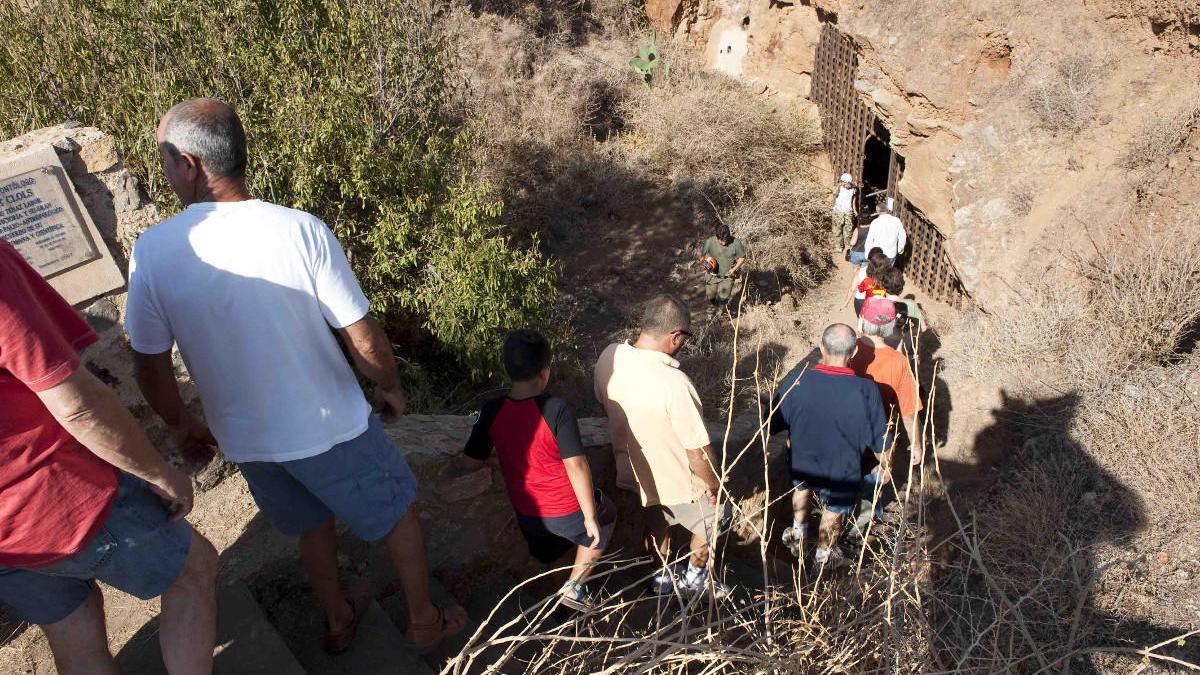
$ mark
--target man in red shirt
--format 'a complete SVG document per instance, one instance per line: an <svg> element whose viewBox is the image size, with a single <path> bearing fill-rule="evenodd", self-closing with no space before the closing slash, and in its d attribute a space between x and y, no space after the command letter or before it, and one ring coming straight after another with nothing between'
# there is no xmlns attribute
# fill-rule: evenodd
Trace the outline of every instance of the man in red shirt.
<svg viewBox="0 0 1200 675"><path fill-rule="evenodd" d="M162 596L160 640L164 662L170 674L211 673L215 631L215 581L217 557L214 547L184 520L193 503L190 478L164 461L114 393L80 365L79 352L99 338L10 244L0 239L0 430L0 600L15 617L43 626L60 673L119 673L107 644L101 591L97 581L144 599Z"/></svg>

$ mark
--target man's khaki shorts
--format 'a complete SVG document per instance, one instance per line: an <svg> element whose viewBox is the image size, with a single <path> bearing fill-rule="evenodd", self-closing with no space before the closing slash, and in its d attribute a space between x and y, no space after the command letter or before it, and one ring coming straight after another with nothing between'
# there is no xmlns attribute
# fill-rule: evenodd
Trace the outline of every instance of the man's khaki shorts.
<svg viewBox="0 0 1200 675"><path fill-rule="evenodd" d="M648 506L645 513L647 525L653 529L659 529L676 525L681 526L707 543L713 541L718 533L727 525L732 513L732 504L725 501L721 513L705 499L699 502L671 505L660 505Z"/></svg>

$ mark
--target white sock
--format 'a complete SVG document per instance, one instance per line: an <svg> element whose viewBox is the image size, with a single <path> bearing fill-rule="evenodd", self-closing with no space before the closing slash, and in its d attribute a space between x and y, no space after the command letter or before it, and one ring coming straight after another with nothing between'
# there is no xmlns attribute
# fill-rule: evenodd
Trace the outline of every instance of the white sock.
<svg viewBox="0 0 1200 675"><path fill-rule="evenodd" d="M793 528L798 532L800 536L806 536L807 532L806 526L802 523L794 520Z"/></svg>
<svg viewBox="0 0 1200 675"><path fill-rule="evenodd" d="M706 572L706 568L699 568L695 567L689 562L687 566L686 578L690 581L693 581L702 576Z"/></svg>

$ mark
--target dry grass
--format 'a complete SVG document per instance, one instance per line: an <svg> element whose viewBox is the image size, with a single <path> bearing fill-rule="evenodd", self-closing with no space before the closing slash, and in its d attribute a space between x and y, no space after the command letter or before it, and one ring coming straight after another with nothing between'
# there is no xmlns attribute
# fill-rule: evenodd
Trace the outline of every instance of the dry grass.
<svg viewBox="0 0 1200 675"><path fill-rule="evenodd" d="M1095 117L1099 108L1101 91L1105 81L1108 64L1107 60L1087 52L1064 56L1045 74L1031 85L1029 92L1030 103L1042 127L1054 133L1068 133L1078 131Z"/></svg>
<svg viewBox="0 0 1200 675"><path fill-rule="evenodd" d="M953 356L954 366L962 375L1009 387L1012 393L1034 395L1052 393L1103 394L1121 385L1122 379L1147 367L1161 365L1174 359L1177 348L1200 317L1200 298L1191 289L1200 277L1200 237L1195 222L1179 222L1167 225L1151 223L1094 244L1094 255L1068 260L1069 268L1024 290L1012 312L995 317L972 312L961 316L956 329L978 336Z"/></svg>
<svg viewBox="0 0 1200 675"><path fill-rule="evenodd" d="M516 233L545 233L597 219L622 217L629 211L637 212L649 191L669 194L700 224L722 218L752 247L758 266L791 274L801 286L814 284L829 264L817 253L824 228L825 197L814 183L808 158L819 149L819 128L812 114L790 104L778 104L750 95L742 85L721 75L703 72L688 54L663 46L663 58L671 67L671 77L647 88L624 64L642 36L607 33L591 35L584 46L538 35L525 23L486 14L477 18L458 8L456 40L463 51L464 76L472 84L465 105L488 144L478 149L478 178L489 183L506 204L504 219Z"/></svg>
<svg viewBox="0 0 1200 675"><path fill-rule="evenodd" d="M625 140L630 159L656 174L677 181L688 181L716 195L712 198L719 203L739 199L761 187L781 179L798 180L808 175L805 157L816 150L820 141L817 121L809 111L784 103L773 104L750 94L743 85L720 74L704 72L697 65L678 58L672 65L672 80L664 86L636 88L621 107L632 131Z"/></svg>
<svg viewBox="0 0 1200 675"><path fill-rule="evenodd" d="M1190 135L1200 124L1200 106L1195 103L1195 94L1183 97L1189 99L1185 107L1175 112L1153 117L1146 123L1129 144L1118 161L1122 167L1133 169L1159 167L1186 142Z"/></svg>
<svg viewBox="0 0 1200 675"><path fill-rule="evenodd" d="M1193 624L1200 597L1194 587L1200 530L1200 504L1195 497L1200 478L1200 406L1195 355L1191 352L1200 315L1200 300L1189 289L1200 281L1200 234L1192 221L1167 227L1150 225L1098 244L1092 257L1078 259L1058 279L1027 289L1017 310L998 316L966 314L951 331L959 337L945 353L954 381L987 383L1009 392L987 440L1001 447L1016 445L1010 482L977 515L978 526L991 532L982 550L998 570L997 578L1038 612L1028 619L1048 643L1103 641L1120 632L1133 639L1162 633L1164 626Z"/></svg>

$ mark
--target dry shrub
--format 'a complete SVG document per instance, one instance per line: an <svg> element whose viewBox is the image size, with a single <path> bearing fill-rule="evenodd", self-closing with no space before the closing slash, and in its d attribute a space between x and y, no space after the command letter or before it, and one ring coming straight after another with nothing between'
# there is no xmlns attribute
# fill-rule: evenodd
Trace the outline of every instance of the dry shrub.
<svg viewBox="0 0 1200 675"><path fill-rule="evenodd" d="M1014 311L995 316L968 314L951 330L957 338L944 351L954 381L981 380L1010 391L993 424L976 439L1008 455L1003 483L981 500L973 527L981 542L974 554L989 563L987 584L967 571L949 580L970 591L966 600L948 611L946 632L961 641L984 625L989 631L978 639L1021 647L1013 658L1051 658L1100 645L1151 639L1186 620L1186 609L1168 616L1160 602L1168 594L1178 606L1200 599L1185 578L1195 572L1154 562L1195 556L1180 544L1200 539L1200 504L1195 497L1200 478L1200 404L1195 396L1197 357L1190 353L1200 315L1200 300L1192 290L1200 280L1200 234L1192 221L1168 227L1149 225L1099 244L1091 258L1077 260L1065 277L1028 288ZM986 606L989 596L1023 600L1021 623L963 618L969 607ZM1100 584L1119 572L1125 582Z"/></svg>
<svg viewBox="0 0 1200 675"><path fill-rule="evenodd" d="M1100 95L1108 65L1107 60L1090 53L1081 53L1066 56L1059 60L1047 74L1031 85L1029 92L1030 103L1042 127L1054 133L1066 133L1078 131L1095 117L1099 109Z"/></svg>
<svg viewBox="0 0 1200 675"><path fill-rule="evenodd" d="M627 129L621 140L625 157L640 173L665 177L697 196L694 200L700 221L722 220L747 245L753 267L775 273L796 286L813 287L826 276L831 262L825 249L827 197L815 181L808 157L819 148L819 127L810 110L785 102L772 102L747 94L744 86L720 74L703 72L692 63L685 60L672 63L671 82L635 89L622 101L621 112Z"/></svg>
<svg viewBox="0 0 1200 675"><path fill-rule="evenodd" d="M783 330L791 322L781 316L776 306L744 303L736 327L737 344L742 349L735 354L735 327L722 315L706 324L696 323L699 328L695 339L688 343L680 357L682 369L694 376L694 382L709 418L724 419L732 406L740 412L748 404L756 399L754 376L756 369L764 381L774 381L784 374L784 370L804 355L789 352L788 345L792 342ZM737 360L737 381L733 367L735 356Z"/></svg>
<svg viewBox="0 0 1200 675"><path fill-rule="evenodd" d="M975 339L959 341L951 368L962 374L1000 384L1019 394L1040 395L1049 392L1103 393L1122 383L1120 378L1172 360L1200 317L1200 299L1193 287L1200 279L1200 235L1194 222L1179 222L1171 225L1151 224L1096 244L1093 257L1075 257L1061 278L1045 279L1022 291L1013 309L995 317L971 311L959 317L955 331L973 335Z"/></svg>
<svg viewBox="0 0 1200 675"><path fill-rule="evenodd" d="M606 213L619 206L629 180L596 144L619 132L622 124L616 109L627 88L636 86L632 74L603 64L618 61L614 55L633 48L618 40L610 40L586 53L552 38L540 37L519 21L489 14L474 17L463 8L456 8L450 21L459 28L456 32L466 78L470 85L463 103L482 143L476 147L476 180L489 184L506 206L502 219L512 232L526 236L539 234L544 237L587 216L586 209Z"/></svg>
<svg viewBox="0 0 1200 675"><path fill-rule="evenodd" d="M1106 391L1104 397L1086 398L1070 428L1072 436L1127 486L1144 496L1150 515L1195 522L1200 518L1200 505L1195 496L1200 481L1200 406L1195 397L1195 362L1184 366L1148 366L1122 379L1121 384Z"/></svg>
<svg viewBox="0 0 1200 675"><path fill-rule="evenodd" d="M827 193L814 182L791 175L782 175L756 187L747 197L738 202L723 218L732 230L740 236L754 256L756 268L784 273L793 285L807 288L815 287L824 277L824 272L828 267L828 214Z"/></svg>
<svg viewBox="0 0 1200 675"><path fill-rule="evenodd" d="M672 81L663 85L636 89L622 105L623 115L631 130L625 141L630 159L652 172L676 181L688 180L728 200L736 199L779 178L805 176L806 156L814 151L820 142L818 123L810 112L783 102L772 103L749 94L744 86L720 74L704 72L692 64L678 59L672 62Z"/></svg>
<svg viewBox="0 0 1200 675"><path fill-rule="evenodd" d="M1133 138L1119 159L1121 167L1133 169L1142 168L1153 168L1161 165L1185 143L1192 132L1200 123L1200 107L1193 102L1196 95L1192 94L1187 106L1175 112L1152 117Z"/></svg>
<svg viewBox="0 0 1200 675"><path fill-rule="evenodd" d="M1027 216L1031 212L1042 187L1039 182L1031 178L1019 179L1010 186L1008 194L1013 213L1021 217Z"/></svg>
<svg viewBox="0 0 1200 675"><path fill-rule="evenodd" d="M520 25L527 32L537 37L565 44L581 42L599 32L611 32L621 35L627 35L644 27L647 21L644 5L634 0L571 0L564 2L560 0L470 0L469 9L474 14L486 14L503 17Z"/></svg>

